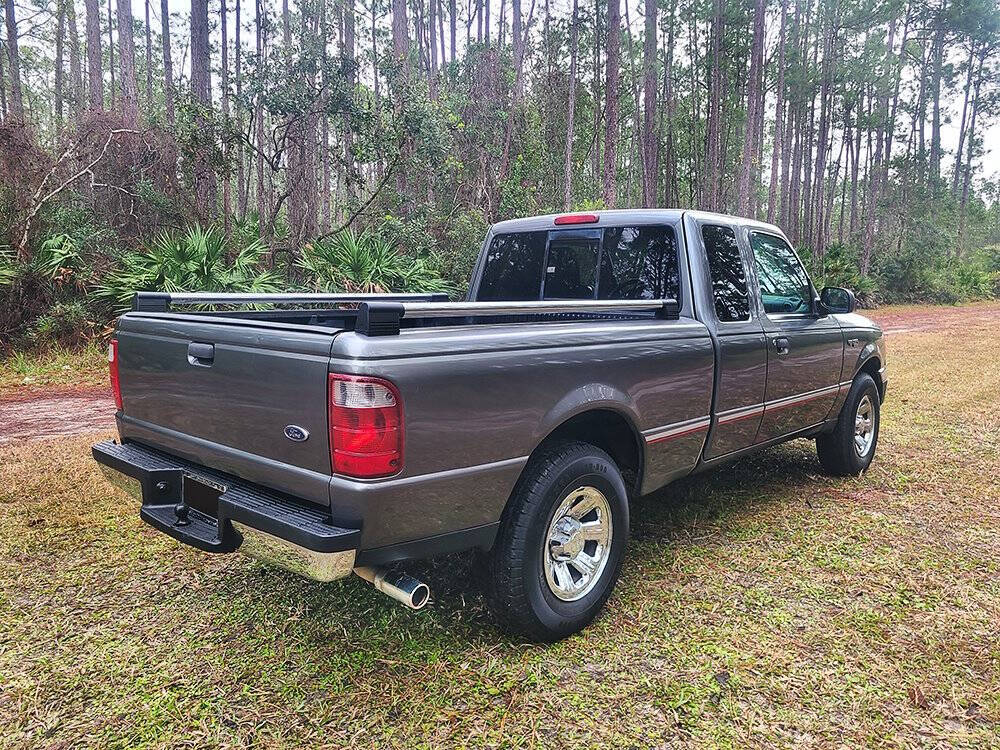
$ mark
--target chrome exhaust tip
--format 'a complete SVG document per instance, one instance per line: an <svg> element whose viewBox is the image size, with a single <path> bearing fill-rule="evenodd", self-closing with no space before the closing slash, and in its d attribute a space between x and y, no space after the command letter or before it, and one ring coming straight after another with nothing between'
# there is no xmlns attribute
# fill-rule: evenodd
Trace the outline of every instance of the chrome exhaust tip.
<svg viewBox="0 0 1000 750"><path fill-rule="evenodd" d="M413 610L420 610L427 604L430 598L430 589L426 584L403 572L394 572L382 567L374 567L360 566L354 568L353 572L373 585L377 590L398 601Z"/></svg>

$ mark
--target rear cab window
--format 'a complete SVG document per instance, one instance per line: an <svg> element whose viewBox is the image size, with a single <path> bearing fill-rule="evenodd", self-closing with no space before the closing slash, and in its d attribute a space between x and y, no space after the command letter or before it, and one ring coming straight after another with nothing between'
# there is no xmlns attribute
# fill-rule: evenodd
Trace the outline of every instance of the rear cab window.
<svg viewBox="0 0 1000 750"><path fill-rule="evenodd" d="M671 225L636 225L599 228L546 230L498 234L491 240L476 298L480 301L558 299L680 299L678 253L675 230Z"/></svg>

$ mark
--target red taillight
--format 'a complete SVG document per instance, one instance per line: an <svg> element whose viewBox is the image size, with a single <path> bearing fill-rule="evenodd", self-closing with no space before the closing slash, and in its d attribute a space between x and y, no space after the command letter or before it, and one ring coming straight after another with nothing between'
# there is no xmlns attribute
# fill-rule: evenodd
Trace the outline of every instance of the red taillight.
<svg viewBox="0 0 1000 750"><path fill-rule="evenodd" d="M123 410L123 402L121 392L119 376L118 343L117 339L112 339L109 344L108 357L111 384L115 403L117 410Z"/></svg>
<svg viewBox="0 0 1000 750"><path fill-rule="evenodd" d="M580 224L597 223L599 220L599 216L594 214L569 214L567 215L562 215L555 218L554 223L556 225L565 225Z"/></svg>
<svg viewBox="0 0 1000 750"><path fill-rule="evenodd" d="M332 469L334 473L360 478L371 478L396 474L402 467L403 430L402 405L397 389L392 383L378 378L330 374L328 379L329 429Z"/></svg>

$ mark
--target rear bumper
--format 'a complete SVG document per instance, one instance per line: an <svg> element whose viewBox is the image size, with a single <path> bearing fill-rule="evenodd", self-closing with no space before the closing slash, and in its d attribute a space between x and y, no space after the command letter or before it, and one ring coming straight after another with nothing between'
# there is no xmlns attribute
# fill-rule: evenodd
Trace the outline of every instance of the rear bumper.
<svg viewBox="0 0 1000 750"><path fill-rule="evenodd" d="M224 553L239 550L315 580L332 580L351 574L361 536L361 529L343 528L333 525L329 513L320 507L133 442L123 444L107 441L93 446L92 454L111 483L123 489L141 502L140 517L150 525L177 540L208 552Z"/></svg>

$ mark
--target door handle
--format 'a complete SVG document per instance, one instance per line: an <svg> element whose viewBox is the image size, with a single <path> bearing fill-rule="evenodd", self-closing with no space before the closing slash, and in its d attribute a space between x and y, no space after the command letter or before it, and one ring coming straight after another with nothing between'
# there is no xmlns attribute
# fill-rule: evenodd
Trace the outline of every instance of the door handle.
<svg viewBox="0 0 1000 750"><path fill-rule="evenodd" d="M789 340L784 337L774 338L773 342L777 355L787 355L789 352Z"/></svg>
<svg viewBox="0 0 1000 750"><path fill-rule="evenodd" d="M214 345L211 344L193 342L188 345L187 354L189 364L197 366L203 366L207 367L212 365L214 360Z"/></svg>

